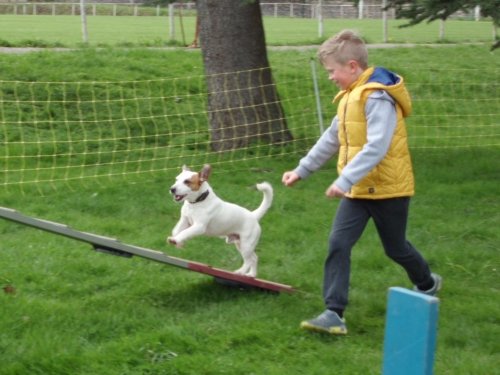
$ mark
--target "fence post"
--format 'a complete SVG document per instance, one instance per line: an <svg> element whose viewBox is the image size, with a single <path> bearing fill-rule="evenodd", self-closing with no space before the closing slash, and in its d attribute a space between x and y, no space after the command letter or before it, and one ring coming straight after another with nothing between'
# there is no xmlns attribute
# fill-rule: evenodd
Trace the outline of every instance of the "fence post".
<svg viewBox="0 0 500 375"><path fill-rule="evenodd" d="M175 4L171 3L168 5L169 25L169 39L171 40L175 40L175 16L174 5Z"/></svg>
<svg viewBox="0 0 500 375"><path fill-rule="evenodd" d="M322 0L319 0L317 8L318 22L318 37L321 38L324 36L324 26L323 11L323 7Z"/></svg>
<svg viewBox="0 0 500 375"><path fill-rule="evenodd" d="M386 6L387 6L387 0L382 0L382 12L383 32L383 43L387 43L388 41L388 22Z"/></svg>
<svg viewBox="0 0 500 375"><path fill-rule="evenodd" d="M358 7L358 19L363 19L364 1L365 0L359 0Z"/></svg>
<svg viewBox="0 0 500 375"><path fill-rule="evenodd" d="M321 106L320 96L316 70L316 63L315 61L312 57L310 60L313 82L314 90L316 102L318 121L319 125L320 135L324 133L324 129L322 113Z"/></svg>
<svg viewBox="0 0 500 375"><path fill-rule="evenodd" d="M441 19L440 18L439 29L439 40L442 41L444 40L445 34L445 20Z"/></svg>
<svg viewBox="0 0 500 375"><path fill-rule="evenodd" d="M480 15L481 11L481 7L478 5L476 5L474 9L474 15L475 21L480 21L481 13Z"/></svg>
<svg viewBox="0 0 500 375"><path fill-rule="evenodd" d="M87 22L85 6L85 0L80 0L80 10L82 26L82 38L84 43L87 44L88 42Z"/></svg>

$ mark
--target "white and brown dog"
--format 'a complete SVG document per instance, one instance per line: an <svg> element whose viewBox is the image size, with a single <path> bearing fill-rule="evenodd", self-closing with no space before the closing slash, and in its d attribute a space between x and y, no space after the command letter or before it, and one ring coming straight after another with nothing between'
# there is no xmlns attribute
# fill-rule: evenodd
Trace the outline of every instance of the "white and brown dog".
<svg viewBox="0 0 500 375"><path fill-rule="evenodd" d="M254 212L240 206L221 200L213 191L208 181L211 170L210 165L205 165L199 173L190 170L184 166L182 171L176 178L175 184L171 187L170 191L175 201L183 203L180 219L174 228L171 236L167 238L167 242L181 248L184 242L196 236L203 235L225 237L227 243L234 243L243 258L243 266L234 272L256 278L258 258L255 250L261 234L261 228L259 222L271 205L273 197L273 190L270 184L266 182L257 184L257 189L263 193L263 199L259 207Z"/></svg>

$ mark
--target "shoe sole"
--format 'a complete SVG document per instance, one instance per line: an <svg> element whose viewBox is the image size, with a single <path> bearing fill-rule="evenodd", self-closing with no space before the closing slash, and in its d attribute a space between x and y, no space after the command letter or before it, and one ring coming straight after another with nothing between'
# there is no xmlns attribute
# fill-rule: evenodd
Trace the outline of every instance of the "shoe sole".
<svg viewBox="0 0 500 375"><path fill-rule="evenodd" d="M348 330L344 327L334 327L326 328L318 326L313 325L306 321L303 321L300 326L302 329L315 332L326 333L333 335L346 335Z"/></svg>

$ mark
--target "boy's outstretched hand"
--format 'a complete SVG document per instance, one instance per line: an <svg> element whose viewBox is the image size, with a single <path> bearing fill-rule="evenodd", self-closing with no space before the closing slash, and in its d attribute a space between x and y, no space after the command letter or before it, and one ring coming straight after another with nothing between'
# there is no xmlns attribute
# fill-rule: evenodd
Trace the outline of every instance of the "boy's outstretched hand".
<svg viewBox="0 0 500 375"><path fill-rule="evenodd" d="M294 185L299 179L300 181L300 177L296 172L292 171L288 171L283 174L282 178L282 182L285 186L289 187ZM334 182L326 191L325 194L328 198L343 198L346 193L339 188Z"/></svg>
<svg viewBox="0 0 500 375"><path fill-rule="evenodd" d="M289 171L284 173L282 178L282 182L285 186L289 187L291 186L300 179L299 175L295 172L293 171Z"/></svg>

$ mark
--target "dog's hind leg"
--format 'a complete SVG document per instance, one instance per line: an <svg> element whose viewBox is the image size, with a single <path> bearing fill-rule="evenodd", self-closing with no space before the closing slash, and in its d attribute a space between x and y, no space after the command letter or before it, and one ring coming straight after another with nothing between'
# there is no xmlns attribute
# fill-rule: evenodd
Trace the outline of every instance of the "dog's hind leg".
<svg viewBox="0 0 500 375"><path fill-rule="evenodd" d="M239 242L238 240L235 244L243 259L243 265L238 269L234 272L238 274L245 275L251 277L256 277L257 275L258 256L255 252L255 249L257 242L253 243L245 242Z"/></svg>

